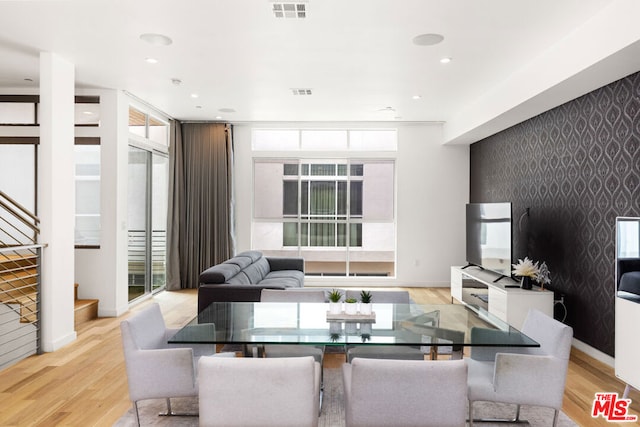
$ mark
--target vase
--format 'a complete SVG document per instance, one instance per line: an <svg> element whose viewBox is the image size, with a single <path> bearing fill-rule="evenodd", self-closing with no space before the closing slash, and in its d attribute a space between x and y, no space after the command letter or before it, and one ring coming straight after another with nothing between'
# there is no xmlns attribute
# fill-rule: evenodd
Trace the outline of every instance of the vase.
<svg viewBox="0 0 640 427"><path fill-rule="evenodd" d="M330 302L329 305L329 312L332 314L340 314L342 311L342 303L340 302Z"/></svg>
<svg viewBox="0 0 640 427"><path fill-rule="evenodd" d="M360 303L360 313L364 315L368 315L372 314L372 304L370 303Z"/></svg>
<svg viewBox="0 0 640 427"><path fill-rule="evenodd" d="M357 303L345 303L345 313L351 315L357 314Z"/></svg>
<svg viewBox="0 0 640 427"><path fill-rule="evenodd" d="M527 290L531 290L533 285L533 281L531 277L527 276L523 276L522 278L521 276L521 288Z"/></svg>

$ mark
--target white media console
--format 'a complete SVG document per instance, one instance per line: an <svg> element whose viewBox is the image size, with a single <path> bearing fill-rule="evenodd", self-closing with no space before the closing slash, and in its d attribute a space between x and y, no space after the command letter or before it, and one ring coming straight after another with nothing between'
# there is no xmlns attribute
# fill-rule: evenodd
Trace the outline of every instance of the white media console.
<svg viewBox="0 0 640 427"><path fill-rule="evenodd" d="M509 277L502 277L498 274L472 266L465 268L458 266L451 266L451 298L465 304L474 304L486 308L489 312L517 329L521 329L528 310L534 307L553 318L554 293L550 291L541 289L534 286L532 290L521 289L518 282Z"/></svg>

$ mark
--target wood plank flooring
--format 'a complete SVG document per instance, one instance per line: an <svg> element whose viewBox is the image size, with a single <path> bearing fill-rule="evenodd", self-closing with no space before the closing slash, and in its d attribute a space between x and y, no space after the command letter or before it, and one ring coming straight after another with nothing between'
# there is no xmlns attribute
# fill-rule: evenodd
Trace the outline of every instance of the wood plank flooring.
<svg viewBox="0 0 640 427"><path fill-rule="evenodd" d="M128 314L119 318L99 318L78 327L78 340L56 352L30 357L0 372L0 426L112 426L130 407L119 326L120 321L138 311L150 302L143 302L133 307ZM602 418L594 420L589 416L595 392L612 391L622 393L624 386L614 375L613 369L574 349L571 358L563 409L565 413L581 426L629 426L629 423L607 423ZM196 315L197 295L195 289L175 292L162 292L152 299L160 304L168 327L180 327ZM418 303L450 303L449 288L410 288L412 298ZM634 390L630 397L633 401L632 410L633 414L640 414L640 393ZM338 355L331 355L327 359L328 364L338 366L345 360Z"/></svg>

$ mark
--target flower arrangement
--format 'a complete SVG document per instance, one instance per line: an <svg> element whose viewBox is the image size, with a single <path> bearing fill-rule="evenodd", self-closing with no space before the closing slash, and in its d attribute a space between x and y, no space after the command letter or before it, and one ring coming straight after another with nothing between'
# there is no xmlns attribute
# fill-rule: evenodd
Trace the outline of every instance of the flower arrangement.
<svg viewBox="0 0 640 427"><path fill-rule="evenodd" d="M520 259L518 260L518 264L512 264L513 269L512 272L515 276L524 277L529 277L535 279L539 271L539 266L537 262L535 263L526 256L524 260Z"/></svg>
<svg viewBox="0 0 640 427"><path fill-rule="evenodd" d="M539 262L535 262L527 257L523 260L519 259L517 264L512 264L513 269L511 273L518 277L529 278L539 283L542 289L547 285L551 283L550 272L545 261L540 266Z"/></svg>

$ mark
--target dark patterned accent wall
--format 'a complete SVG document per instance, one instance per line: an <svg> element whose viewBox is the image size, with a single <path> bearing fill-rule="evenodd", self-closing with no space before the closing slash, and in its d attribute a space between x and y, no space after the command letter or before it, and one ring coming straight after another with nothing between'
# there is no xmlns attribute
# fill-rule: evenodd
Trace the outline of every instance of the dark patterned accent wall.
<svg viewBox="0 0 640 427"><path fill-rule="evenodd" d="M568 313L565 322L573 327L575 338L609 355L614 356L614 296L615 220L617 216L640 216L640 73L635 73L476 143L470 148L470 202L512 202L514 221L514 259L526 257L547 262L552 276L551 289L564 296ZM556 308L556 317L563 318L563 312Z"/></svg>

